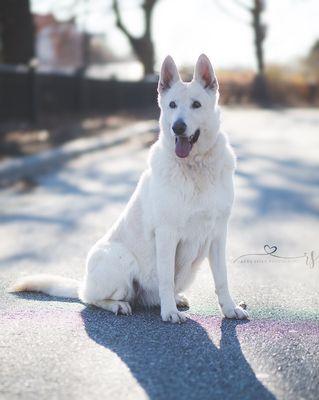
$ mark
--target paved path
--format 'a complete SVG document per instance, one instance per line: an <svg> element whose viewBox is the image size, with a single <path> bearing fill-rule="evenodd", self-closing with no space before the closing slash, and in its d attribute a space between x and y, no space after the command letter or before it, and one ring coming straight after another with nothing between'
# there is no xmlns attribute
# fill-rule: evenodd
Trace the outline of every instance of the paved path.
<svg viewBox="0 0 319 400"><path fill-rule="evenodd" d="M248 303L252 319L246 323L221 319L217 306L208 265L204 265L188 295L191 302L190 321L180 326L161 323L158 311L137 310L133 317L116 317L99 309L88 308L81 304L33 294L15 296L5 293L6 287L19 276L32 273L47 272L78 278L82 276L86 252L114 221L127 201L145 164L148 137L142 143L136 139L127 144L86 155L67 164L62 169L38 176L34 186L24 187L17 185L0 193L0 398L7 399L221 399L319 399L319 258L313 266L310 255L319 256L319 156L319 111L253 111L226 110L224 114L225 125L238 156L237 197L230 228L229 255L229 271L231 287L235 297ZM297 259L277 258L273 256L296 257L306 254L310 256Z"/></svg>

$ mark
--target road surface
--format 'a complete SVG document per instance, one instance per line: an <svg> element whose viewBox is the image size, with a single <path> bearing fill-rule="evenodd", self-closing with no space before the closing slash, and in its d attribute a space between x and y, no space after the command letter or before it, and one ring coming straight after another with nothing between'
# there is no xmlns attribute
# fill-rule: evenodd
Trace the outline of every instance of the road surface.
<svg viewBox="0 0 319 400"><path fill-rule="evenodd" d="M14 295L6 293L6 288L18 277L32 273L49 272L80 279L83 273L85 256L90 247L116 219L133 191L138 178L146 163L148 137L134 139L126 144L85 155L68 163L58 170L44 172L27 185L17 185L1 191L0 199L0 399L7 399L240 399L319 399L319 257L319 165L319 112L314 110L263 111L226 109L222 123L228 131L238 157L238 170L236 176L236 200L230 227L228 251L230 284L234 297L247 303L252 318L248 321L233 321L222 319L218 309L208 265L204 263L188 295L191 305L189 310L190 318L184 325L173 325L161 322L158 310L136 310L132 317L119 316L72 301L35 294Z"/></svg>

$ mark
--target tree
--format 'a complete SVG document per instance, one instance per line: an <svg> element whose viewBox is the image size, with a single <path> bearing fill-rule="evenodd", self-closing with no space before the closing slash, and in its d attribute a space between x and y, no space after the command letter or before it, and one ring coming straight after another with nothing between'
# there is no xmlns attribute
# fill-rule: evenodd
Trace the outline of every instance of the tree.
<svg viewBox="0 0 319 400"><path fill-rule="evenodd" d="M144 21L145 25L144 32L140 37L136 37L131 34L127 29L123 23L120 12L119 7L118 0L113 0L113 10L115 14L116 20L116 25L127 38L135 54L140 62L142 63L144 72L144 77L148 75L154 74L154 70L155 56L154 46L151 34L151 26L153 10L157 0L143 0L142 8L144 15Z"/></svg>
<svg viewBox="0 0 319 400"><path fill-rule="evenodd" d="M264 41L266 37L266 25L262 21L262 14L265 10L266 6L266 0L249 0L251 4L249 4L243 0L232 0L235 4L248 12L250 16L250 23L253 29L254 40L256 60L258 75L263 76L264 74L264 52L263 47ZM235 18L237 17L229 11L225 6L225 2L221 3L219 0L214 0L221 10Z"/></svg>
<svg viewBox="0 0 319 400"><path fill-rule="evenodd" d="M307 57L306 57L304 61L307 71L308 75L312 80L319 81L319 39L317 39L311 48Z"/></svg>
<svg viewBox="0 0 319 400"><path fill-rule="evenodd" d="M0 27L1 53L1 61L10 64L28 64L34 56L34 32L32 16L30 11L29 0L0 0Z"/></svg>
<svg viewBox="0 0 319 400"><path fill-rule="evenodd" d="M253 99L262 105L269 105L269 96L267 88L267 84L266 79L264 73L264 55L263 44L266 37L266 25L262 21L262 14L265 9L266 5L266 0L252 0L253 2L252 7L247 6L240 1L236 0L236 3L247 10L251 15L251 24L253 28L254 36L255 52L257 63L257 69L258 73L255 78L252 90L252 95Z"/></svg>
<svg viewBox="0 0 319 400"><path fill-rule="evenodd" d="M254 100L262 105L269 105L269 96L265 74L264 53L263 45L266 37L266 26L262 20L262 14L265 10L266 6L266 0L250 0L250 5L244 0L233 0L237 5L248 12L250 16L250 23L253 29L255 52L257 68L257 74L254 80L252 88L252 96ZM228 14L232 14L226 8L218 0L214 0L222 10Z"/></svg>
<svg viewBox="0 0 319 400"><path fill-rule="evenodd" d="M253 0L253 4L252 7L246 6L245 4L237 2L241 6L245 8L251 15L251 24L253 28L254 36L255 51L257 63L258 72L259 76L264 74L264 58L263 43L266 37L266 25L262 21L262 14L266 7L265 0Z"/></svg>

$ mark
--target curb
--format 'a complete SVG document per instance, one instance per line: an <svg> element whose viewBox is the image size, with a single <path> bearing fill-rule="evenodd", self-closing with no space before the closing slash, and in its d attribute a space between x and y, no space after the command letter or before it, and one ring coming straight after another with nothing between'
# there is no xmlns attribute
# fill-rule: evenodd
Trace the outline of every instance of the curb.
<svg viewBox="0 0 319 400"><path fill-rule="evenodd" d="M84 154L115 146L123 143L137 135L140 135L158 129L158 122L154 120L135 123L129 126L114 131L108 135L99 137L76 139L56 148L44 151L38 154L8 160L0 163L0 187L6 186L24 178L29 178L40 173L44 172L53 167L59 166L69 160L80 156Z"/></svg>

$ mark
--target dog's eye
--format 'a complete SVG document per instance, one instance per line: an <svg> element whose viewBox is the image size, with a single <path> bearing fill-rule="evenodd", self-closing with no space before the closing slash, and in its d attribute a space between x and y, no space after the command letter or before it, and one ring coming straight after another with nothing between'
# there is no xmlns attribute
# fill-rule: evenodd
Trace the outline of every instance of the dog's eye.
<svg viewBox="0 0 319 400"><path fill-rule="evenodd" d="M196 109L201 107L201 103L198 101L194 101L192 104L192 108Z"/></svg>
<svg viewBox="0 0 319 400"><path fill-rule="evenodd" d="M172 100L169 104L169 107L173 109L177 107L176 103L173 101Z"/></svg>

